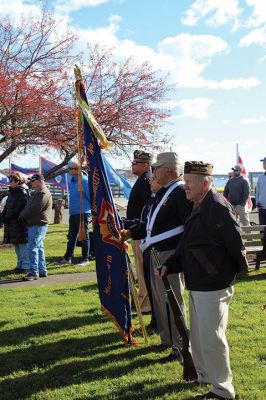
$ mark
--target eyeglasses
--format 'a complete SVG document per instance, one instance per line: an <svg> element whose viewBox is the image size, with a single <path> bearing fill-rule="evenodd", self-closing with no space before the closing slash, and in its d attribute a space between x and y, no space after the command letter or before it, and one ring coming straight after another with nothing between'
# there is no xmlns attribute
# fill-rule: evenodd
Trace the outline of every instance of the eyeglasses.
<svg viewBox="0 0 266 400"><path fill-rule="evenodd" d="M132 161L131 165L132 163L132 165L143 164L148 163L144 161L139 161L133 160L135 161Z"/></svg>
<svg viewBox="0 0 266 400"><path fill-rule="evenodd" d="M9 179L10 183L13 182L18 182L18 179L14 177L10 177Z"/></svg>
<svg viewBox="0 0 266 400"><path fill-rule="evenodd" d="M160 168L170 168L166 166L161 165L163 166L154 167L152 168L152 172L153 172Z"/></svg>

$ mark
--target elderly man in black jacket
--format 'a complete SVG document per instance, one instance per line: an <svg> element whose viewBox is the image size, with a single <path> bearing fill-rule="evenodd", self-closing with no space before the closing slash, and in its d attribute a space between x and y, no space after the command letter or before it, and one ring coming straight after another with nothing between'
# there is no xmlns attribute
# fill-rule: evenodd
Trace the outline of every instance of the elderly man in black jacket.
<svg viewBox="0 0 266 400"><path fill-rule="evenodd" d="M157 194L147 217L147 221L136 229L133 227L129 228L133 237L143 238L140 246L144 252L149 251L153 246L156 250L159 258L162 263L166 260L174 253L176 246L182 235L183 231L183 225L190 212L190 205L186 197L182 181L183 167L179 162L177 154L173 152L166 152L157 154L157 160L152 166L154 170L154 177L158 183L162 187ZM165 298L166 291L164 286L160 279L154 275L154 271L156 264L151 256L150 265L150 269L152 296L158 331L161 339L161 345L156 349L160 350L163 348L172 346L172 353L160 360L161 363L181 360L180 349L182 345L181 339L176 328L171 310L168 319L168 315ZM184 279L182 275L172 274L169 278L175 294L185 316L185 305L183 297L184 287Z"/></svg>
<svg viewBox="0 0 266 400"><path fill-rule="evenodd" d="M150 181L151 177L151 170L150 165L152 160L152 156L151 154L141 150L134 150L134 159L132 162L132 173L138 178L132 188L129 198L127 208L127 219L130 220L140 219L143 208L150 199L151 195ZM138 298L142 312L147 312L151 311L150 303L144 277L142 252L139 246L141 240L132 240L132 248L134 256L139 289L138 292Z"/></svg>
<svg viewBox="0 0 266 400"><path fill-rule="evenodd" d="M173 271L184 272L186 286L190 293L189 297L190 317L190 335L192 355L200 383L208 383L212 385L210 392L196 397L198 399L218 399L222 400L235 398L235 392L232 383L232 373L230 368L229 349L225 334L228 320L229 304L234 292L233 286L236 274L246 266L246 259L238 225L235 219L232 207L223 196L212 190L212 165L201 162L185 162L185 189L187 198L193 202L193 210L184 227L184 233L181 244L174 255L167 260L158 274L162 276Z"/></svg>

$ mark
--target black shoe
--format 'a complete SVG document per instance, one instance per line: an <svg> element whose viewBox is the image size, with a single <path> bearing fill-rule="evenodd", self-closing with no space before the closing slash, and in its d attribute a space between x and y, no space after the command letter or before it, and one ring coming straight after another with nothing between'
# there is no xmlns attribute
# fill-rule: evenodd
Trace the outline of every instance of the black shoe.
<svg viewBox="0 0 266 400"><path fill-rule="evenodd" d="M68 264L72 264L72 260L71 259L67 259L63 258L61 260L57 262L57 264L61 264L64 265Z"/></svg>
<svg viewBox="0 0 266 400"><path fill-rule="evenodd" d="M161 352L169 348L170 346L164 344L160 344L158 345L152 345L151 347L153 351L157 352Z"/></svg>
<svg viewBox="0 0 266 400"><path fill-rule="evenodd" d="M148 329L153 329L157 328L157 324L155 320L153 319L152 318L150 322L147 326Z"/></svg>
<svg viewBox="0 0 266 400"><path fill-rule="evenodd" d="M16 268L14 269L14 273L19 274L23 273L27 273L28 270L24 269Z"/></svg>
<svg viewBox="0 0 266 400"><path fill-rule="evenodd" d="M198 400L203 399L201 400L207 399L224 400L229 400L229 398L226 398L218 395L210 391L211 392L209 392L205 394L196 396L195 399ZM234 400L233 398L232 400Z"/></svg>
<svg viewBox="0 0 266 400"><path fill-rule="evenodd" d="M177 353L170 353L169 355L159 360L160 363L163 364L170 362L177 361L182 363L183 362L183 358L182 358L181 354Z"/></svg>
<svg viewBox="0 0 266 400"><path fill-rule="evenodd" d="M29 281L38 280L39 276L38 275L34 275L30 273L27 274L27 275L23 277L24 282L25 281Z"/></svg>
<svg viewBox="0 0 266 400"><path fill-rule="evenodd" d="M39 273L39 276L40 278L44 278L48 276L48 274L46 273Z"/></svg>

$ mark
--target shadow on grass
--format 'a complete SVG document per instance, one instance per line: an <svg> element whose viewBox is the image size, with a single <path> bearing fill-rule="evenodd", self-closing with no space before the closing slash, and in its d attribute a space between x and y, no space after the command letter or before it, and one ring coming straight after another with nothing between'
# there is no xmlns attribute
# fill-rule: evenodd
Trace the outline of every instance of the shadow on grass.
<svg viewBox="0 0 266 400"><path fill-rule="evenodd" d="M129 384L125 387L120 389L116 389L112 390L112 399L123 400L130 400L138 398L141 400L149 400L157 398L165 399L174 394L176 399L180 398L179 393L189 388L184 384L180 382L177 382L173 384L165 384L161 381L157 380L153 380L153 384L158 384L157 388L147 386L146 382L141 382ZM89 400L106 400L107 396L105 395L101 396L97 395L93 396L90 395ZM190 400L195 399L193 395L190 396L182 397L183 400ZM84 400L88 400L88 397L84 397ZM190 386L193 387L193 385Z"/></svg>
<svg viewBox="0 0 266 400"><path fill-rule="evenodd" d="M61 230L62 229L58 230L60 229L56 230L58 229L54 230L49 230L48 228L47 236L49 239L49 236L53 235L57 235L63 233L66 235L67 235L67 226L66 228Z"/></svg>
<svg viewBox="0 0 266 400"><path fill-rule="evenodd" d="M12 270L12 266L10 269L6 270L2 270L0 273L0 279L2 278L7 279L7 275L9 278L9 276L13 276L14 274L14 278L16 276L13 270L14 270L15 266Z"/></svg>
<svg viewBox="0 0 266 400"><path fill-rule="evenodd" d="M257 273L257 270L255 275L253 270L247 274L240 274L237 276L237 280L236 283L239 282L259 281L264 280L266 279L266 272L264 273Z"/></svg>
<svg viewBox="0 0 266 400"><path fill-rule="evenodd" d="M111 387L111 380L122 377L129 376L137 370L138 376L141 376L141 370L158 362L158 358L152 358L152 350L148 347L128 348L123 346L116 334L103 334L80 339L67 339L57 342L14 351L1 356L0 364L3 370L4 375L11 374L13 376L2 380L0 391L2 398L6 400L24 400L41 391L49 389L53 390L73 385L88 384L108 380L109 389L112 398L130 400L139 395L142 400L161 397L167 393L177 393L188 386L181 383L163 385L158 375L153 383L158 382L158 388L151 388L143 378L142 382L127 385L123 388ZM100 395L96 393L97 387L89 386L94 395L88 394L82 398L93 400L106 400L106 395ZM178 373L181 378L181 367L175 363ZM122 347L118 357L115 353L117 349ZM23 372L23 376L19 376L19 372ZM118 361L113 364L116 356Z"/></svg>
<svg viewBox="0 0 266 400"><path fill-rule="evenodd" d="M95 314L91 308L90 311L90 315L79 317L74 317L66 319L47 321L45 321L19 328L0 332L0 340L1 346L8 346L15 345L17 346L21 343L26 341L34 336L41 336L79 328L84 326L96 324L103 323L107 321L106 317L102 314L97 314L97 308L95 308ZM0 362L0 371L1 369L1 365L5 365ZM0 361L2 356L0 353Z"/></svg>

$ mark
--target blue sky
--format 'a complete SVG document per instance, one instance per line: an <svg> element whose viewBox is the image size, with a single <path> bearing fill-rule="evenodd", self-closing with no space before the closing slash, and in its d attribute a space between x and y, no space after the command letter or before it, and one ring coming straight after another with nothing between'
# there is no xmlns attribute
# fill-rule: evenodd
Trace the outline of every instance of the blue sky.
<svg viewBox="0 0 266 400"><path fill-rule="evenodd" d="M106 45L114 46L117 57L125 57L133 54L137 62L142 62L148 59L154 68L170 74L170 78L176 85L176 89L169 104L171 111L170 124L162 128L172 136L171 148L178 153L182 162L189 160L202 160L214 163L216 173L227 173L236 162L236 143L238 143L241 156L248 171L258 171L263 168L259 160L266 155L266 9L264 0L72 0L55 0L48 3L54 7L56 15L61 17L61 30L65 30L65 24L69 23L72 28L79 36L79 48L86 51L86 43L99 41ZM38 12L38 1L0 0L0 16L10 12L15 16L20 12ZM18 160L25 165L28 161L28 157ZM117 166L115 159L112 165ZM123 165L128 167L128 161Z"/></svg>

